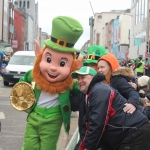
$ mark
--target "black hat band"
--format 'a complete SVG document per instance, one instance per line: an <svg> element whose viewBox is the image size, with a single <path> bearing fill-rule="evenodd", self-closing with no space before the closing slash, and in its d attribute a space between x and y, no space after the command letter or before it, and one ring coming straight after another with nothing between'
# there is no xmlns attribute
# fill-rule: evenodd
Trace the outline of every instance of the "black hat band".
<svg viewBox="0 0 150 150"><path fill-rule="evenodd" d="M51 41L55 43L57 43L58 46L67 47L71 48L75 45L73 44L67 43L67 41L65 39L61 38L55 39L57 38L51 37Z"/></svg>

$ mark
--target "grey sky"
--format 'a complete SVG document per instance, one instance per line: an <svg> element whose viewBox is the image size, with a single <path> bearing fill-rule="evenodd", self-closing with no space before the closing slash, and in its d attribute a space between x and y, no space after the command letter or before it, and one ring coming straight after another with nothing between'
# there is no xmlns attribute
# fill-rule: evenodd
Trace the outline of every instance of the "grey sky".
<svg viewBox="0 0 150 150"><path fill-rule="evenodd" d="M75 45L76 48L80 49L87 40L89 40L90 36L89 17L94 15L93 14L89 1L90 0L35 0L38 1L39 7L39 27L41 27L43 32L47 32L49 35L51 32L51 27L52 19L57 16L62 15L69 16L74 18L78 20L82 25L84 29L84 31L82 35L78 41ZM92 8L93 6L94 13L99 12L108 12L112 10L122 10L129 9L131 5L131 0L91 0Z"/></svg>

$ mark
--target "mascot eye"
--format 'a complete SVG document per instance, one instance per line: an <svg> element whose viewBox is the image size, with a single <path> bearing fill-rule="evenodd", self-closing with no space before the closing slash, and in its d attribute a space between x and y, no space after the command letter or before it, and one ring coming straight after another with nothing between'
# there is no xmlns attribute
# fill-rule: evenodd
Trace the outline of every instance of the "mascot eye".
<svg viewBox="0 0 150 150"><path fill-rule="evenodd" d="M50 63L51 63L52 59L51 61L51 57L47 56L46 59L47 62Z"/></svg>
<svg viewBox="0 0 150 150"><path fill-rule="evenodd" d="M65 60L61 60L59 64L60 67L64 67L66 65L66 61Z"/></svg>

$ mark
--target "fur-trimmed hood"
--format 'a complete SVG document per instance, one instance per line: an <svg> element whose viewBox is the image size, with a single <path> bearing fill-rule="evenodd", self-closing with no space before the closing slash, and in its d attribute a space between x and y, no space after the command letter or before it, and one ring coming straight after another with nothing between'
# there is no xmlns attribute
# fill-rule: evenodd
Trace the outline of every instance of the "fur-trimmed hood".
<svg viewBox="0 0 150 150"><path fill-rule="evenodd" d="M112 76L119 76L120 75L128 77L131 79L134 77L134 73L132 69L127 67L121 67L117 69L116 69L112 72Z"/></svg>

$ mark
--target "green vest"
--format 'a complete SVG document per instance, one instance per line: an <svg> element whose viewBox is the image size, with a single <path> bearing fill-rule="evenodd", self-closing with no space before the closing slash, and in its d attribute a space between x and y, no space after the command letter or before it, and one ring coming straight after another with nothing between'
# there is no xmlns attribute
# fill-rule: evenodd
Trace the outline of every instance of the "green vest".
<svg viewBox="0 0 150 150"><path fill-rule="evenodd" d="M136 67L136 72L143 73L144 72L145 64L142 60L139 62L143 64L137 68Z"/></svg>

